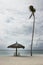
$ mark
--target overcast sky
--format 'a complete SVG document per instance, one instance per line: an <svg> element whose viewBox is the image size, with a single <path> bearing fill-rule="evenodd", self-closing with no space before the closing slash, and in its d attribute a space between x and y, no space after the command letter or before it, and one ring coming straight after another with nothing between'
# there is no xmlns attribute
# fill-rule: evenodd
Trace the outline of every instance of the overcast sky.
<svg viewBox="0 0 43 65"><path fill-rule="evenodd" d="M29 10L29 6L31 5L35 6L33 7L36 8L35 19L36 17L35 22L35 28L34 41L33 46L36 47L37 46L39 48L43 48L43 0L0 0L0 48L5 48L9 45L15 43L16 41L21 44L25 45L25 46L28 50L30 48L31 40L32 30L33 16L30 20L29 17L31 14L31 12Z"/></svg>

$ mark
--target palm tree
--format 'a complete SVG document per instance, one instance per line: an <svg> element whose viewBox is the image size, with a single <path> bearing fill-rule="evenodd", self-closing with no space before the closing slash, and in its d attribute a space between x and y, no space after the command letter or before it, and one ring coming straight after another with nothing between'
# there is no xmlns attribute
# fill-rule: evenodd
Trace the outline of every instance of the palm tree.
<svg viewBox="0 0 43 65"><path fill-rule="evenodd" d="M35 15L34 14L36 10L35 9L31 4L29 7L29 8L32 14L31 14L29 18L31 18L33 15L33 24L32 35L31 46L31 57L32 55L32 51L33 41L34 33L35 21Z"/></svg>

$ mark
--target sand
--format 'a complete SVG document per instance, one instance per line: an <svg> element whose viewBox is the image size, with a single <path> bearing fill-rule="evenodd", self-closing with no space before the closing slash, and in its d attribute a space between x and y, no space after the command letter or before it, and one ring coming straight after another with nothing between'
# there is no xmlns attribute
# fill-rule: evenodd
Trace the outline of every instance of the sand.
<svg viewBox="0 0 43 65"><path fill-rule="evenodd" d="M43 65L43 56L34 56L30 57L32 56L24 57L12 57L4 56L0 56L0 65Z"/></svg>

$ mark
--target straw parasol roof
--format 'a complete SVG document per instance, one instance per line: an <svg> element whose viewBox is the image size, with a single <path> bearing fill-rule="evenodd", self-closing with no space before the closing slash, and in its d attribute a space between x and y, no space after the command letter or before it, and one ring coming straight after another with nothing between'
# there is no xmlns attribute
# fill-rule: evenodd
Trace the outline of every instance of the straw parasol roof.
<svg viewBox="0 0 43 65"><path fill-rule="evenodd" d="M8 46L7 48L16 48L16 57L17 55L17 48L23 48L24 50L25 46L22 45L16 42L16 43Z"/></svg>

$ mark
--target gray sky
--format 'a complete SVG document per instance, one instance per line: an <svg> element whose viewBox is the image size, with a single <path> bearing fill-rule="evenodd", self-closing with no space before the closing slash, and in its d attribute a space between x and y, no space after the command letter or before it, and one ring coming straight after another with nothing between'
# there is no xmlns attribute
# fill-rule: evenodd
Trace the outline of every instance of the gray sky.
<svg viewBox="0 0 43 65"><path fill-rule="evenodd" d="M31 40L32 28L33 18L33 16L30 20L29 17L31 14L31 12L29 10L29 6L31 5L35 6L33 7L36 8L35 18L36 16L35 30L34 41L33 46L36 47L37 45L38 48L42 48L43 43L42 45L43 41L43 5L42 7L43 3L43 0L38 0L40 1L36 0L0 0L0 48L5 48L9 45L15 43L17 40L17 42L22 44L25 45L25 46L28 50L30 48Z"/></svg>

